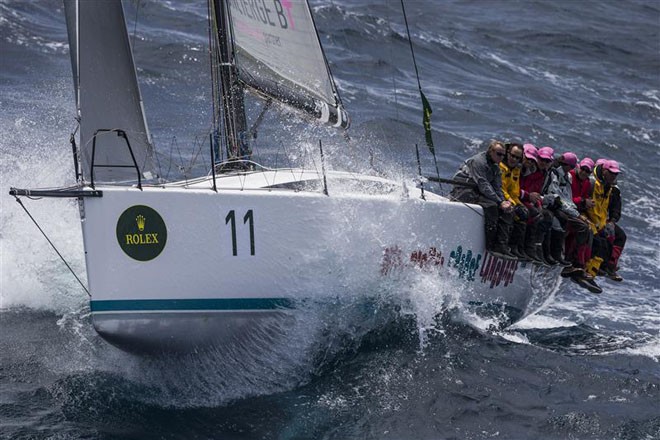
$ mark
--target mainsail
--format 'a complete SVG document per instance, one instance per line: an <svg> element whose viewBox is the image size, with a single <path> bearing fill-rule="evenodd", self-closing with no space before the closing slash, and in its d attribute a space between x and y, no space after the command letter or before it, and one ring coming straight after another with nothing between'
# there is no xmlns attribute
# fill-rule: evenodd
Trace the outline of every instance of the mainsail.
<svg viewBox="0 0 660 440"><path fill-rule="evenodd" d="M80 121L80 160L84 179L96 182L113 182L137 180L139 171L142 177L150 178L154 175L153 158L153 149L143 112L142 103L122 7L120 0L102 0L92 1L64 0L78 114Z"/></svg>
<svg viewBox="0 0 660 440"><path fill-rule="evenodd" d="M260 93L308 113L327 123L341 127L348 127L349 119L343 108L321 47L309 6L306 0L266 0L258 2L243 0L230 0L230 19L235 47L235 56L240 80Z"/></svg>

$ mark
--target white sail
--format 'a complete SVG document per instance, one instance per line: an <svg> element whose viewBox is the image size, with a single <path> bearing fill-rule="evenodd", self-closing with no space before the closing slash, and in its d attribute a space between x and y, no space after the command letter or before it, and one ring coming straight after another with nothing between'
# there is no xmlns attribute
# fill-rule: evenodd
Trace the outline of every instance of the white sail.
<svg viewBox="0 0 660 440"><path fill-rule="evenodd" d="M137 180L139 170L142 178L150 178L153 174L153 151L142 107L142 103L122 7L120 0L99 0L89 1L65 0L65 7L73 69L77 108L80 119L80 158L83 176L87 181L102 182L113 182ZM121 136L122 131L126 137Z"/></svg>
<svg viewBox="0 0 660 440"><path fill-rule="evenodd" d="M244 83L273 98L312 114L326 122L339 126L348 127L348 117L343 109L323 53L309 7L306 0L266 0L258 2L241 0L230 0L231 23L240 78Z"/></svg>

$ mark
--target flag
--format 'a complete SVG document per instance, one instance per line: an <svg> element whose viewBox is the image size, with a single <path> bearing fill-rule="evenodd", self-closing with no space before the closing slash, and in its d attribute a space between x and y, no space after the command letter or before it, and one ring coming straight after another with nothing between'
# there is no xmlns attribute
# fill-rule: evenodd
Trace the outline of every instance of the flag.
<svg viewBox="0 0 660 440"><path fill-rule="evenodd" d="M427 145L432 154L435 154L434 149L430 120L432 112L431 107L427 99L424 94L420 88L420 92L423 105L423 123L425 131L425 137Z"/></svg>

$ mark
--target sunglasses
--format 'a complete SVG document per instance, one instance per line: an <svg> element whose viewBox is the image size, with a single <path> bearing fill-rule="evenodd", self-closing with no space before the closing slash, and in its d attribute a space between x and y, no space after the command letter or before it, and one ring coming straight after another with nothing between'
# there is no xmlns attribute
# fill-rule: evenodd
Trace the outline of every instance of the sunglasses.
<svg viewBox="0 0 660 440"><path fill-rule="evenodd" d="M552 162L552 159L550 159L540 158L539 160L546 163Z"/></svg>
<svg viewBox="0 0 660 440"><path fill-rule="evenodd" d="M501 152L494 152L495 155L499 157L504 157L505 155L505 153Z"/></svg>
<svg viewBox="0 0 660 440"><path fill-rule="evenodd" d="M580 170L586 173L590 173L592 171L587 167L581 167Z"/></svg>
<svg viewBox="0 0 660 440"><path fill-rule="evenodd" d="M523 155L511 155L510 153L510 157L515 159L518 160L522 160Z"/></svg>

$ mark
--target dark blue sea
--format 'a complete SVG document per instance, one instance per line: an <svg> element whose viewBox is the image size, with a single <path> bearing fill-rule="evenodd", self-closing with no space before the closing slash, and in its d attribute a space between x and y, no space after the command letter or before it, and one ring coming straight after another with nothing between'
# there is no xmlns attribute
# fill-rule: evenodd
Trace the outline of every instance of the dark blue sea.
<svg viewBox="0 0 660 440"><path fill-rule="evenodd" d="M168 357L146 357L124 353L102 341L91 328L88 297L8 191L9 187L48 187L74 183L69 136L76 126L73 85L62 5L57 1L0 0L0 439L609 439L660 440L660 2L653 0L406 0L406 6L421 85L433 108L432 125L440 175L447 177L490 138L515 139L595 158L613 158L621 163L622 221L629 238L621 262L622 284L602 279L603 295L590 294L568 281L562 283L552 303L536 315L502 331L476 319L434 320L440 284L421 282L390 295L391 304L370 304L366 299L375 293L356 290L353 307L308 312L318 331L302 332L286 344L249 356L210 352ZM327 57L352 121L349 140L328 129L304 125L295 113L276 108L268 112L254 145L255 158L267 165L307 164L318 159L318 140L322 138L329 166L413 177L417 174L414 144L420 144L423 172L435 174L432 156L424 145L421 100L399 1L315 0L311 3ZM206 2L135 0L124 4L148 120L163 175L171 179L205 174L210 165L207 140L211 119ZM84 257L77 205L73 200L23 201L84 283ZM252 116L261 109L258 100L247 103Z"/></svg>

